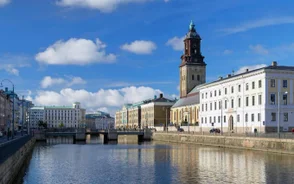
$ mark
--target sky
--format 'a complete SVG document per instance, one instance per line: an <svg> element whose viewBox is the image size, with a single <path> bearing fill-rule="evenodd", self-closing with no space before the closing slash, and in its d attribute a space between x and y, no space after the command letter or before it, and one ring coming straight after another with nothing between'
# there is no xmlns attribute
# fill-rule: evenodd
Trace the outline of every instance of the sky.
<svg viewBox="0 0 294 184"><path fill-rule="evenodd" d="M224 76L233 72L238 73L247 68L252 69L268 65L273 61L277 61L279 65L293 65L294 47L294 2L290 0L221 0L96 0L0 0L0 26L1 30L0 39L0 80L8 79L13 82L17 93L37 105L69 105L78 100L88 112L100 110L113 114L126 103L132 103L151 98L162 93L169 98L175 98L179 96L179 70L180 58L183 52L183 38L188 31L190 20L194 21L195 27L202 39L202 53L207 64L207 82L215 80L220 76ZM11 89L12 85L5 80L2 87L7 87Z"/></svg>

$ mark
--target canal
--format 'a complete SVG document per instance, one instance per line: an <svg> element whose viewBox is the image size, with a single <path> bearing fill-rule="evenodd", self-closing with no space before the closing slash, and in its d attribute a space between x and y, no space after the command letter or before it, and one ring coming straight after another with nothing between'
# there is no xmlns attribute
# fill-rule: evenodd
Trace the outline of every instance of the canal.
<svg viewBox="0 0 294 184"><path fill-rule="evenodd" d="M147 142L140 144L127 138L122 138L116 143L103 145L99 137L88 137L86 143L76 144L45 144L37 143L33 151L31 159L19 183L30 184L96 184L100 183L115 184L121 183L136 184L162 183L165 184L172 183L176 184L183 183L259 183L294 183L294 156L290 155L283 155L264 152L220 148L183 144L168 144L161 142Z"/></svg>

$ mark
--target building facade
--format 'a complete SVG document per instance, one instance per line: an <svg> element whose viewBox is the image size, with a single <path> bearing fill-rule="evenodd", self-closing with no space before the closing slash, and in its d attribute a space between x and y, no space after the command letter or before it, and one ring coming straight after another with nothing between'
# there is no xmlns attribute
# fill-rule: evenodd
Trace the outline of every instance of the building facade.
<svg viewBox="0 0 294 184"><path fill-rule="evenodd" d="M72 106L51 106L39 107L31 108L30 113L30 127L33 128L38 128L38 121L42 120L42 121L47 123L47 127L50 128L64 128L62 127L69 128L84 128L86 123L85 116L85 109L81 108L81 106L79 102L75 102ZM43 119L41 119L42 115L43 112Z"/></svg>
<svg viewBox="0 0 294 184"><path fill-rule="evenodd" d="M3 131L7 130L7 129L10 124L12 120L12 106L11 99L3 92L5 91L0 91L0 131Z"/></svg>
<svg viewBox="0 0 294 184"><path fill-rule="evenodd" d="M180 77L179 75L180 83L180 99L172 106L170 114L170 121L175 125L199 125L199 102L200 104L199 95L199 90L195 87L202 84L206 83L206 64L204 61L204 57L201 52L201 39L200 35L196 31L195 26L192 21L189 26L189 30L184 40L184 52L181 58L181 63L179 67L180 71Z"/></svg>
<svg viewBox="0 0 294 184"><path fill-rule="evenodd" d="M294 126L294 103L293 99L294 75L294 67L286 66L278 66L277 62L273 62L271 66L268 66L258 69L252 71L246 70L246 72L235 75L230 74L225 78L220 78L219 80L199 86L198 89L200 92L200 100L201 114L200 112L201 126L204 132L212 128L219 128L225 131L238 133L251 132L276 132L279 124L280 131L291 131Z"/></svg>
<svg viewBox="0 0 294 184"><path fill-rule="evenodd" d="M114 128L115 120L114 118L110 116L110 114L103 112L99 111L95 113L86 114L86 128L93 129L112 129Z"/></svg>

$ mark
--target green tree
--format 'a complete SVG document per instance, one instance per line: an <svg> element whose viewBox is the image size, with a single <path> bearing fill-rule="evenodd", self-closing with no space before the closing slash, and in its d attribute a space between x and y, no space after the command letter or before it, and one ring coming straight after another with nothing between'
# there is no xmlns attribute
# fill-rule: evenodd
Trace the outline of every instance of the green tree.
<svg viewBox="0 0 294 184"><path fill-rule="evenodd" d="M61 122L59 125L59 128L63 128L64 126L63 122L62 124Z"/></svg>

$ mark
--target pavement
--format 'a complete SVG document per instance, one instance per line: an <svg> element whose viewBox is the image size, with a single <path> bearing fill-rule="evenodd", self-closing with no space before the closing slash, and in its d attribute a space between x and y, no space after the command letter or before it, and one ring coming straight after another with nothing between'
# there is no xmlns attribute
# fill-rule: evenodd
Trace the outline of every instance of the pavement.
<svg viewBox="0 0 294 184"><path fill-rule="evenodd" d="M0 137L0 144L4 143L8 141L10 141L16 139L20 137L22 137L21 133L19 132L18 131L12 140L12 137L9 137L9 140L7 140L7 136L4 136ZM23 135L26 135L24 132Z"/></svg>

